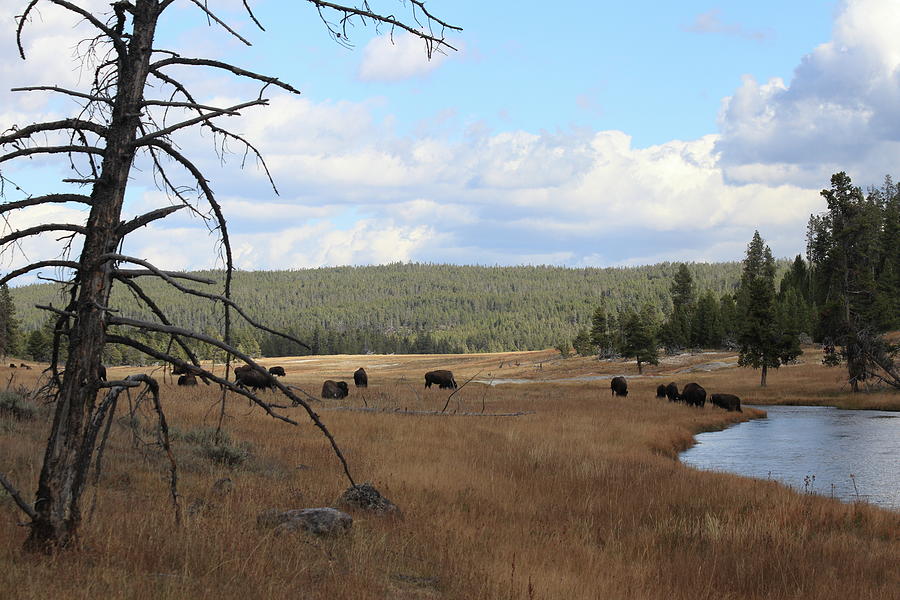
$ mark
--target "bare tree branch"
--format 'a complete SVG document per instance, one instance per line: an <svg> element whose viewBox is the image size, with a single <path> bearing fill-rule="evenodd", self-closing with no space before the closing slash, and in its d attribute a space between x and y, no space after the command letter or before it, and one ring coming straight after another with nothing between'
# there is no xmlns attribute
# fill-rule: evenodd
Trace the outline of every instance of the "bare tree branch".
<svg viewBox="0 0 900 600"><path fill-rule="evenodd" d="M31 136L36 133L61 130L83 130L90 131L104 137L107 132L107 128L94 122L81 119L65 119L57 121L33 124L19 129L13 128L11 133L0 136L0 145L8 144Z"/></svg>
<svg viewBox="0 0 900 600"><path fill-rule="evenodd" d="M269 84L274 85L287 91L299 95L300 91L288 84L283 82L276 78L249 71L224 62L210 59L187 58L179 57L173 57L160 60L150 65L151 71L155 71L167 66L173 65L196 66L205 66L225 70L239 76L256 80Z"/></svg>
<svg viewBox="0 0 900 600"><path fill-rule="evenodd" d="M185 287L181 285L163 271L159 270L149 262L144 260L117 254L103 255L105 259L125 262L129 262L142 265L163 279L181 292L220 302L232 308L251 325L256 328L284 338L300 345L308 350L312 349L309 346L300 340L289 335L269 328L251 319L240 306L230 298L223 295L209 293Z"/></svg>
<svg viewBox="0 0 900 600"><path fill-rule="evenodd" d="M90 205L91 201L90 196L75 194L51 194L47 195L29 198L24 200L9 202L0 205L0 215L13 210L46 203L62 203L75 202Z"/></svg>
<svg viewBox="0 0 900 600"><path fill-rule="evenodd" d="M89 147L72 145L66 146L55 146L24 148L4 155L0 155L0 162L4 162L10 160L23 156L27 156L35 154L52 154L72 152L77 152L101 155L105 155L105 150L97 147Z"/></svg>
<svg viewBox="0 0 900 600"><path fill-rule="evenodd" d="M81 92L70 90L56 86L26 86L28 87L11 88L11 91L15 92L28 91L54 91L75 97L89 100L93 102L101 102L112 105L113 103L113 99L108 97L92 95Z"/></svg>
<svg viewBox="0 0 900 600"><path fill-rule="evenodd" d="M34 270L46 267L63 267L78 270L80 266L79 262L63 260L47 260L33 263L12 271L0 279L0 285L5 284L19 276Z"/></svg>
<svg viewBox="0 0 900 600"><path fill-rule="evenodd" d="M169 271L161 271L163 270L153 269L117 269L113 271L113 275L119 277L125 277L130 278L148 276L163 276L174 279L183 279L209 285L214 285L218 281L188 273Z"/></svg>
<svg viewBox="0 0 900 600"><path fill-rule="evenodd" d="M30 518L34 519L37 515L32 506L23 500L19 492L9 481L3 473L0 473L0 483L21 510Z"/></svg>
<svg viewBox="0 0 900 600"><path fill-rule="evenodd" d="M177 130L223 115L236 114L240 109L258 105L268 105L268 100L261 99L240 104L224 109L217 109L202 115L161 129L137 139L133 142L133 146L137 147L145 145L152 140L163 137Z"/></svg>
<svg viewBox="0 0 900 600"><path fill-rule="evenodd" d="M157 209L139 216L127 222L120 224L118 228L119 237L123 238L133 231L154 221L165 217L186 207L183 205L176 205Z"/></svg>
<svg viewBox="0 0 900 600"><path fill-rule="evenodd" d="M84 235L87 229L83 226L71 224L44 224L21 230L19 230L0 238L0 246L4 245L22 238L51 231L70 231Z"/></svg>
<svg viewBox="0 0 900 600"><path fill-rule="evenodd" d="M248 46L252 46L251 43L220 19L202 3L197 0L188 0L200 8L210 18L217 23L236 38Z"/></svg>

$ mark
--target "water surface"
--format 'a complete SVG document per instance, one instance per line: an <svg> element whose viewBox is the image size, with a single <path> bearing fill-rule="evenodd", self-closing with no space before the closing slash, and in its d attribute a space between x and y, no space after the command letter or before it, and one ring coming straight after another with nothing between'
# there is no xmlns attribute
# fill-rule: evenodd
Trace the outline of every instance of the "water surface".
<svg viewBox="0 0 900 600"><path fill-rule="evenodd" d="M755 478L778 480L800 491L812 492L848 501L863 500L900 511L900 413L881 411L842 410L831 407L789 406L766 406L759 408L768 412L768 418L741 423L722 431L696 435L697 445L681 454L683 463L702 469L724 471Z"/></svg>

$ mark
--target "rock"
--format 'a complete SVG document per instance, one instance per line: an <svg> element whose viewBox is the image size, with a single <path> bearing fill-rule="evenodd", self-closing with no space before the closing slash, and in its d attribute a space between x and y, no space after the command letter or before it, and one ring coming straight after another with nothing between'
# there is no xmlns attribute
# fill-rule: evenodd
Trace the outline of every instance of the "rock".
<svg viewBox="0 0 900 600"><path fill-rule="evenodd" d="M270 528L274 527L275 536L301 531L321 536L336 536L346 533L352 526L353 518L348 514L333 508L309 508L284 511L273 509L268 509L257 515L257 525L261 527Z"/></svg>
<svg viewBox="0 0 900 600"><path fill-rule="evenodd" d="M385 497L373 486L369 483L362 483L364 484L349 487L340 497L337 502L339 506L367 511L390 516L402 517L402 512L395 504Z"/></svg>

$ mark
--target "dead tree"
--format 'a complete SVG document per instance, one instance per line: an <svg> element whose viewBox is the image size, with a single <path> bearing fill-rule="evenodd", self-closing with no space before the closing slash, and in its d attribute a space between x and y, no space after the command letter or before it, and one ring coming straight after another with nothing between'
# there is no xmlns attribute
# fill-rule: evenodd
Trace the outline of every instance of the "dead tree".
<svg viewBox="0 0 900 600"><path fill-rule="evenodd" d="M9 198L22 191L15 185L0 186L7 203L0 205L0 214L7 222L10 211L54 203L75 203L91 209L85 225L52 223L9 233L0 239L5 249L26 238L49 232L63 233L62 256L37 260L0 278L0 284L35 270L53 267L64 275L68 298L66 307L44 307L56 316L51 375L56 406L34 503L30 506L2 472L0 482L31 522L26 548L43 551L68 547L76 543L81 516L80 500L97 452L98 434L112 416L117 395L122 389L144 385L154 399L162 430L166 424L155 381L148 377L106 382L99 380L100 357L105 343L123 344L218 384L225 390L247 397L277 420L297 424L271 404L226 379L203 368L186 342L209 344L265 374L262 368L235 348L230 339L232 313L265 331L277 333L251 320L231 299L232 257L225 217L209 183L192 159L181 152L172 135L198 125L213 133L218 152L237 144L266 169L261 155L249 141L217 124L217 118L267 104L267 88L295 94L299 91L276 78L213 59L190 57L153 46L161 16L176 0L119 0L102 12L85 9L82 0L23 0L15 34L22 59L26 58L22 41L32 17L44 6L69 12L74 20L93 29L94 35L79 45L83 66L92 69L92 79L85 91L41 84L13 91L52 93L67 97L80 107L74 117L7 129L0 136L0 166L14 159L49 154L65 159L74 175L64 181L90 191ZM121 254L123 239L132 231L185 208L204 221L219 239L225 283L220 293L205 292L183 282L214 283L190 275L165 271L139 258ZM407 15L401 18L372 8L367 0L355 6L309 0L335 41L348 46L350 29L357 24L404 31L423 40L427 54L452 48L445 35L454 28L429 12L421 0L399 0ZM220 340L172 323L138 282L143 277L158 277L177 289L220 306L223 312L222 336ZM259 96L231 106L208 106L174 72L186 68L211 69L260 84ZM124 222L121 218L126 187L137 159L151 164L157 186L168 194L171 204ZM123 317L109 303L112 285L125 285L155 318L142 321ZM354 481L337 443L305 399L277 381L274 386L305 412L330 442L351 485ZM251 43L220 18L206 0L177 0L198 10L198 16L247 45ZM164 333L189 356L187 362L140 342L137 333L145 331ZM78 258L70 257L71 242L78 235L82 243ZM64 372L57 364L61 343L68 349ZM249 18L262 30L248 2L243 0ZM98 403L98 394L104 388L111 391ZM177 501L173 461L173 498ZM0 183L9 182L0 169Z"/></svg>

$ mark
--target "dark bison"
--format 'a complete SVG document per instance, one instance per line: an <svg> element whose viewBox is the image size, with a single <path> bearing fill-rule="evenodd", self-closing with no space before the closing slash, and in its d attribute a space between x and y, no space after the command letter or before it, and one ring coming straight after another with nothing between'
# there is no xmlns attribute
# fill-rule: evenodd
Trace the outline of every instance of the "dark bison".
<svg viewBox="0 0 900 600"><path fill-rule="evenodd" d="M627 381L624 377L618 376L611 379L610 385L611 391L613 395L623 397L628 395Z"/></svg>
<svg viewBox="0 0 900 600"><path fill-rule="evenodd" d="M19 364L20 368L23 368L29 370L32 368L30 366L24 363Z"/></svg>
<svg viewBox="0 0 900 600"><path fill-rule="evenodd" d="M17 368L17 365L13 363L10 363L9 366L9 368L13 368L13 369Z"/></svg>
<svg viewBox="0 0 900 600"><path fill-rule="evenodd" d="M682 397L679 393L677 384L674 382L670 382L666 387L666 396L670 402L678 402L682 401Z"/></svg>
<svg viewBox="0 0 900 600"><path fill-rule="evenodd" d="M667 395L667 389L666 385L662 384L661 384L657 386L656 397L659 398L665 398Z"/></svg>
<svg viewBox="0 0 900 600"><path fill-rule="evenodd" d="M269 374L275 376L282 377L286 376L285 369L281 366L273 366L268 369Z"/></svg>
<svg viewBox="0 0 900 600"><path fill-rule="evenodd" d="M733 411L742 412L740 402L740 398L732 394L724 394L718 393L716 394L712 394L710 400L712 404L728 411Z"/></svg>
<svg viewBox="0 0 900 600"><path fill-rule="evenodd" d="M178 377L177 384L179 386L197 386L197 381L195 376L191 374L183 374Z"/></svg>
<svg viewBox="0 0 900 600"><path fill-rule="evenodd" d="M273 376L259 372L249 365L242 365L234 369L235 381L239 388L257 390L264 389L275 389L275 380Z"/></svg>
<svg viewBox="0 0 900 600"><path fill-rule="evenodd" d="M437 384L440 389L456 389L458 386L451 371L447 370L436 370L425 373L425 387L430 388L432 384Z"/></svg>
<svg viewBox="0 0 900 600"><path fill-rule="evenodd" d="M321 396L325 399L340 399L348 396L349 392L349 388L347 383L343 381L326 380L323 384Z"/></svg>
<svg viewBox="0 0 900 600"><path fill-rule="evenodd" d="M171 371L172 375L184 375L190 373L188 365L174 365Z"/></svg>
<svg viewBox="0 0 900 600"><path fill-rule="evenodd" d="M682 397L687 404L691 406L703 407L705 405L706 397L706 390L697 383L688 383L682 391Z"/></svg>
<svg viewBox="0 0 900 600"><path fill-rule="evenodd" d="M368 380L366 371L361 367L355 371L353 375L355 386L358 388L363 387L363 388L367 387Z"/></svg>

